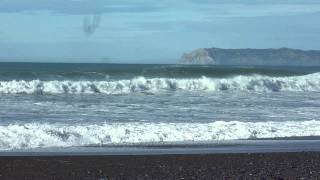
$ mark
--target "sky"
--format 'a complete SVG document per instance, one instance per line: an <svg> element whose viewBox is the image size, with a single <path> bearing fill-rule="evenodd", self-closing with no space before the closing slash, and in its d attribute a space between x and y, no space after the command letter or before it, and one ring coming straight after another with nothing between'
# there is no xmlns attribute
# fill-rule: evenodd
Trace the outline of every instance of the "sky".
<svg viewBox="0 0 320 180"><path fill-rule="evenodd" d="M284 47L309 50L310 49L320 49L320 0L160 0L27 0L0 0L0 61L65 62L101 62L124 63L175 63L183 53L199 48L217 47L222 48L279 48Z"/></svg>

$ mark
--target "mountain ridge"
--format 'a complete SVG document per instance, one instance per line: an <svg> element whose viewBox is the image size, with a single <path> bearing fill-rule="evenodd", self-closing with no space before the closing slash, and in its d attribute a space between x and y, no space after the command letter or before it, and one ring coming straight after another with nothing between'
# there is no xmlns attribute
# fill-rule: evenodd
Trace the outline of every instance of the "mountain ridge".
<svg viewBox="0 0 320 180"><path fill-rule="evenodd" d="M178 63L183 64L202 64L225 65L286 65L305 66L320 65L320 50L306 50L287 48L279 48L257 49L250 48L236 49L226 49L213 47L211 48L202 48L196 49L188 53L184 53L178 62Z"/></svg>

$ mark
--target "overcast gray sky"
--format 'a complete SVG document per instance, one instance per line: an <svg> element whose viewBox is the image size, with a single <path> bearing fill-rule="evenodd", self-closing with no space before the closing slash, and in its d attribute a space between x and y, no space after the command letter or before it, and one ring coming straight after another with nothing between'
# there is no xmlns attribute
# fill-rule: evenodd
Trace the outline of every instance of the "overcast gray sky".
<svg viewBox="0 0 320 180"><path fill-rule="evenodd" d="M0 7L0 61L32 61L89 62L100 62L107 61L117 63L174 63L184 52L203 47L239 48L275 48L284 47L306 49L320 49L320 0L160 0L42 0L1 0ZM93 29L89 29L90 33L84 33L83 22L95 24Z"/></svg>

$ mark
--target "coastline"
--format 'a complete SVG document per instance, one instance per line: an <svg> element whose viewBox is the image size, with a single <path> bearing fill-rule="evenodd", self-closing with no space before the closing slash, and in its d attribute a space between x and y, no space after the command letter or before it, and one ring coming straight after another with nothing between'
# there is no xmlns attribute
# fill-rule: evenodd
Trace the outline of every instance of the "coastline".
<svg viewBox="0 0 320 180"><path fill-rule="evenodd" d="M210 142L189 142L179 143L179 142L147 144L106 145L100 146L90 146L58 147L27 149L13 149L5 151L5 150L0 151L0 157L9 156L110 156L143 155L182 155L205 154L222 154L229 153L233 154L244 153L269 153L292 152L320 152L320 141L319 137L298 137L294 138L272 139L237 140L219 141L208 143Z"/></svg>
<svg viewBox="0 0 320 180"><path fill-rule="evenodd" d="M168 144L160 146L151 145L142 147L125 146L113 147L75 147L68 149L64 148L60 149L51 149L51 151L38 151L40 150L0 152L0 179L84 179L89 180L93 179L97 180L124 179L316 179L320 178L320 144L318 140L246 140L242 141L214 144L177 145L173 146ZM83 148L89 148L86 152Z"/></svg>
<svg viewBox="0 0 320 180"><path fill-rule="evenodd" d="M282 152L280 153L236 153L214 154L191 154L161 155L122 155L88 156L8 156L0 157L0 165L1 179L101 179L164 179L261 179L315 179L320 177L320 152Z"/></svg>

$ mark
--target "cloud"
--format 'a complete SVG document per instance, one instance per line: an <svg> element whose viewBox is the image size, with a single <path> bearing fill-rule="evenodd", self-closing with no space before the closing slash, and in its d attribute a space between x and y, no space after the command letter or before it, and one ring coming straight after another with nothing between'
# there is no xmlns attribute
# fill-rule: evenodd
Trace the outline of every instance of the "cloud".
<svg viewBox="0 0 320 180"><path fill-rule="evenodd" d="M50 11L56 13L79 15L84 14L122 13L120 14L128 13L132 14L162 12L166 18L165 12L166 13L178 15L177 17L170 17L174 19L177 18L182 15L188 17L198 14L197 18L201 20L201 14L212 17L244 17L290 15L318 12L320 11L320 2L317 0L174 0L176 1L168 0L157 1L153 0L94 0L42 0L1 0L0 12L12 12L45 11Z"/></svg>
<svg viewBox="0 0 320 180"><path fill-rule="evenodd" d="M190 2L194 4L240 4L238 3L245 4L319 4L319 1L317 0L187 0Z"/></svg>
<svg viewBox="0 0 320 180"><path fill-rule="evenodd" d="M0 8L0 12L6 12L6 13L10 12L17 13L15 12L38 11L51 11L55 13L72 14L88 14L111 13L118 13L116 12L124 13L122 12L135 13L151 12L157 11L163 8L157 4L152 3L139 0L134 2L127 0L106 0L108 1L100 0L94 0L96 1L88 0L23 0L25 1L17 0L2 0Z"/></svg>
<svg viewBox="0 0 320 180"><path fill-rule="evenodd" d="M127 25L131 30L161 32L189 32L194 31L199 32L209 32L213 31L217 24L224 24L236 21L240 21L250 18L297 16L316 13L320 13L320 2L318 1L306 0L306 3L296 0L292 0L292 4L285 0L270 1L234 0L233 1L229 0L220 1L216 0L191 0L187 1L177 0L169 2L169 1L164 0L160 2L167 9L155 13L141 14L130 15L130 17L126 17Z"/></svg>
<svg viewBox="0 0 320 180"><path fill-rule="evenodd" d="M163 0L159 1L151 0L0 0L0 20L3 24L0 29L0 37L2 42L14 43L18 44L13 52L25 52L25 56L40 53L50 56L62 55L71 56L80 51L85 58L87 53L90 55L105 56L131 59L136 58L161 57L165 58L178 56L183 52L194 48L215 46L228 47L280 47L284 46L302 48L320 47L317 43L319 38L318 34L320 25L317 20L320 16L320 0L314 0L176 0ZM123 49L130 49L132 53L123 53ZM32 48L25 50L30 44L34 44ZM6 53L13 57L15 53ZM99 44L94 47L89 44ZM48 44L47 48L42 44ZM135 51L141 51L140 55Z"/></svg>
<svg viewBox="0 0 320 180"><path fill-rule="evenodd" d="M279 16L289 16L320 12L320 4L309 5L297 4L257 4L253 5L239 4L219 4L211 6L200 7L201 11L206 14L207 18L239 18L256 17Z"/></svg>

